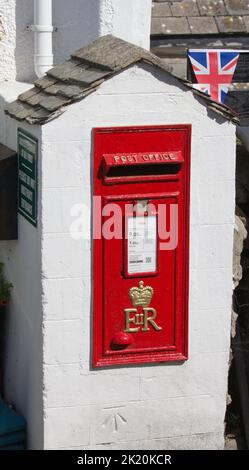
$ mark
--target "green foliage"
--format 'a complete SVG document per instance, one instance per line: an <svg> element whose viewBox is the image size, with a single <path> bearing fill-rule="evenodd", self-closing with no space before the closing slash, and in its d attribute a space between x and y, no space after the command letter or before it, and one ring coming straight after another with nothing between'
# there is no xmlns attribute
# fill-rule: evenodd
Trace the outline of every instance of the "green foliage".
<svg viewBox="0 0 249 470"><path fill-rule="evenodd" d="M0 263L0 301L7 300L7 301L10 300L11 292L11 290L13 286L11 283L6 282L4 276L3 271L4 265L1 261Z"/></svg>

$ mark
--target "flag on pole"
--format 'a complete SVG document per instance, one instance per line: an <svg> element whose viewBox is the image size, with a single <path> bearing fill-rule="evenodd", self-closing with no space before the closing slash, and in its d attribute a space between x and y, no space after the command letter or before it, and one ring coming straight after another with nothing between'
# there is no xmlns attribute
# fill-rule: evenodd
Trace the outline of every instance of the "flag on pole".
<svg viewBox="0 0 249 470"><path fill-rule="evenodd" d="M239 51L215 50L189 50L188 55L192 68L192 69L197 81L198 82L192 85L197 89L211 96L212 99L221 103L224 103L228 90L230 84L231 84L239 57Z"/></svg>

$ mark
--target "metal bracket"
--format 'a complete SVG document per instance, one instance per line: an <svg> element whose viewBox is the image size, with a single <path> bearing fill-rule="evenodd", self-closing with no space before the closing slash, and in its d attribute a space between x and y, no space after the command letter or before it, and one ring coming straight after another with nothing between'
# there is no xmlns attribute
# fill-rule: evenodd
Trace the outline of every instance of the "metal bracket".
<svg viewBox="0 0 249 470"><path fill-rule="evenodd" d="M26 27L26 31L31 32L56 32L58 31L58 27L53 26L33 25L27 25Z"/></svg>

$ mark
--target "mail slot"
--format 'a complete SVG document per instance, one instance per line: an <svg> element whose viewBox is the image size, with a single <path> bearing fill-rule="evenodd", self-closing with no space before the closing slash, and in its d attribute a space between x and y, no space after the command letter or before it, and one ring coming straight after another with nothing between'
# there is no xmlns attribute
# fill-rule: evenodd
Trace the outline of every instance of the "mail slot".
<svg viewBox="0 0 249 470"><path fill-rule="evenodd" d="M105 184L111 184L123 182L123 183L132 181L130 180L138 181L151 179L155 174L157 177L156 179L164 180L167 179L167 175L177 174L180 169L183 162L182 152L156 152L154 153L121 154L105 155L103 157L103 176Z"/></svg>
<svg viewBox="0 0 249 470"><path fill-rule="evenodd" d="M93 216L93 367L186 360L188 356L188 317L189 221L190 157L191 125L173 125L171 126L153 126L125 128L94 128Z"/></svg>

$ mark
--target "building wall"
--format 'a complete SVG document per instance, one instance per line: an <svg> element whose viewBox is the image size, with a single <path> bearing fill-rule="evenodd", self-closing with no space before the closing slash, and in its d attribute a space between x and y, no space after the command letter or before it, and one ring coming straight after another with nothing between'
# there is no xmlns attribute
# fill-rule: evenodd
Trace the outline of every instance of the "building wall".
<svg viewBox="0 0 249 470"><path fill-rule="evenodd" d="M6 32L4 37L0 43L0 57L2 65L0 72L0 80L16 80L29 82L35 79L33 60L34 52L34 33L26 28L34 23L34 0L0 0L0 13L2 17ZM53 33L54 59L54 63L59 63L69 57L70 53L83 45L99 36L99 4L100 0L72 0L69 2L66 0L53 0L53 22L58 31Z"/></svg>
<svg viewBox="0 0 249 470"><path fill-rule="evenodd" d="M41 224L39 219L38 228L34 227L19 215L18 220L18 240L12 241L0 242L0 260L4 262L6 277L13 285L11 302L6 315L5 343L5 360L4 397L6 401L12 403L18 412L25 416L28 423L28 447L35 449L43 448L43 382L42 377L43 373L42 364L42 303L41 280ZM40 138L40 129L18 123L7 117L6 124L6 137L3 143L13 149L17 149L17 130L19 126ZM38 216L42 215L40 201L41 187L40 185L38 201ZM41 183L41 174L39 165L39 179ZM40 164L40 157L38 163Z"/></svg>
<svg viewBox="0 0 249 470"><path fill-rule="evenodd" d="M173 78L144 65L134 67L104 83L98 91L81 102L70 106L62 116L42 127L42 172L43 180L42 203L42 277L44 328L44 445L46 449L63 448L89 449L93 448L136 449L160 448L183 449L222 449L226 398L229 348L232 286L232 258L234 214L235 144L235 127L208 109L189 91L183 90ZM91 207L91 181L92 127L103 126L173 124L192 123L190 274L189 360L182 364L169 364L96 370L90 370L91 343L91 249L89 215ZM79 233L70 234L70 228L79 208L73 205L82 203L86 206L81 229L84 239L76 239Z"/></svg>
<svg viewBox="0 0 249 470"><path fill-rule="evenodd" d="M100 35L111 33L121 38L145 48L146 49L150 49L150 37L151 22L152 0L126 0L125 2L122 0L100 0Z"/></svg>
<svg viewBox="0 0 249 470"><path fill-rule="evenodd" d="M149 49L151 9L151 0L95 0L53 0L53 24L57 30L53 34L54 64L62 62L69 57L72 52L102 35L111 33ZM34 50L34 33L26 28L34 23L34 0L0 0L0 82L4 80L15 80L29 82L35 79L33 62ZM1 21L3 25L3 32L1 35Z"/></svg>
<svg viewBox="0 0 249 470"><path fill-rule="evenodd" d="M15 51L16 28L15 25L15 6L16 0L0 0L0 22L1 26L0 45L0 61L1 65L0 70L0 80L13 80L16 74L15 57L14 51Z"/></svg>
<svg viewBox="0 0 249 470"><path fill-rule="evenodd" d="M8 81L0 83L0 143L7 145L7 141L9 137L9 131L8 127L9 121L5 113L5 111L7 104L12 102L16 100L19 94L23 93L28 90L32 86L30 84L14 81L16 82Z"/></svg>

